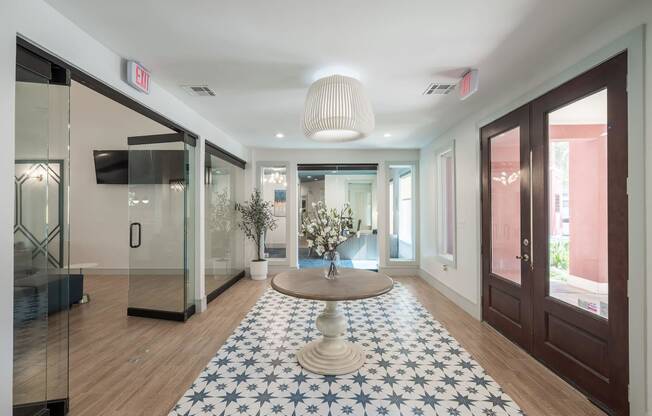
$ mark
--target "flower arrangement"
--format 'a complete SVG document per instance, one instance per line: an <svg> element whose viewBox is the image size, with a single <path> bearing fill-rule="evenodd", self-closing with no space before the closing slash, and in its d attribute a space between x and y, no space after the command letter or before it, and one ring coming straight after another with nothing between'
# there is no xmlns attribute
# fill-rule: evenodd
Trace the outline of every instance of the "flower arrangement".
<svg viewBox="0 0 652 416"><path fill-rule="evenodd" d="M276 227L276 221L272 214L272 206L270 202L263 200L260 192L257 188L252 194L250 200L242 204L236 203L235 210L241 214L241 220L238 224L239 228L243 231L244 235L255 243L257 248L257 261L260 262L264 260L261 256L261 251L265 233L269 230L274 230Z"/></svg>
<svg viewBox="0 0 652 416"><path fill-rule="evenodd" d="M352 236L351 232L352 224L352 211L349 204L345 204L343 208L339 210L332 208L330 209L321 201L312 204L313 212L306 212L302 220L301 229L301 235L305 236L309 248L313 249L319 256L325 255L324 257L331 262L327 273L327 277L333 277L337 272L334 262L336 258L336 251L337 247L346 241Z"/></svg>

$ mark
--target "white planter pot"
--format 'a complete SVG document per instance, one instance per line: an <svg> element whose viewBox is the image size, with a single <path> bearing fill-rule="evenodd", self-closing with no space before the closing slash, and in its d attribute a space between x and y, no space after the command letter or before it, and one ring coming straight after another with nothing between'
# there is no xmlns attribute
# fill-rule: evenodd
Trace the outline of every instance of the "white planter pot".
<svg viewBox="0 0 652 416"><path fill-rule="evenodd" d="M264 280L267 278L268 270L268 263L267 259L262 261L250 261L250 274L252 280Z"/></svg>

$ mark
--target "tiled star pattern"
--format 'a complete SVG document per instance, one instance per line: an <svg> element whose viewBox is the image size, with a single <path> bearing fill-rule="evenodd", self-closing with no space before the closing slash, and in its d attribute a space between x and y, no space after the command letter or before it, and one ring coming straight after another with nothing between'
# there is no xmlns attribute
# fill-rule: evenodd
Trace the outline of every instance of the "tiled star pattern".
<svg viewBox="0 0 652 416"><path fill-rule="evenodd" d="M344 376L322 376L304 370L296 361L295 354L303 345L321 336L315 326L315 319L324 307L322 302L297 299L280 294L270 289L264 294L196 380L171 411L169 416L244 415L258 416L343 415L377 416L401 415L408 416L523 415L519 408L440 324L399 283L390 293L373 299L339 303L348 321L348 340L362 345L366 352L366 364L358 371Z"/></svg>

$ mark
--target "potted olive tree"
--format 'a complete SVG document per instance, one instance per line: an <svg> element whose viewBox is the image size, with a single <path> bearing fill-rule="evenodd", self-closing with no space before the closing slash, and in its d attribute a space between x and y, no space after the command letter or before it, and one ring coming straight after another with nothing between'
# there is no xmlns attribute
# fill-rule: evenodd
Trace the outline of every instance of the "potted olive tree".
<svg viewBox="0 0 652 416"><path fill-rule="evenodd" d="M250 262L250 272L252 280L263 280L267 278L268 266L268 262L262 255L265 235L268 230L270 231L276 229L276 221L272 214L272 207L270 202L263 200L260 192L257 188L252 194L250 200L242 204L236 204L235 209L242 216L238 225L248 239L254 242L257 250L256 258Z"/></svg>

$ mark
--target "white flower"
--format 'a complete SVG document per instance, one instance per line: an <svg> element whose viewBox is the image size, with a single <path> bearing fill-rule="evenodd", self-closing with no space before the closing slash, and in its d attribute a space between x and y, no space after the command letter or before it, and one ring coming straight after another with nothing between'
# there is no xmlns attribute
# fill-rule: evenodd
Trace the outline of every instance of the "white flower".
<svg viewBox="0 0 652 416"><path fill-rule="evenodd" d="M307 240L307 243L308 247L313 247L313 241L311 240Z"/></svg>

